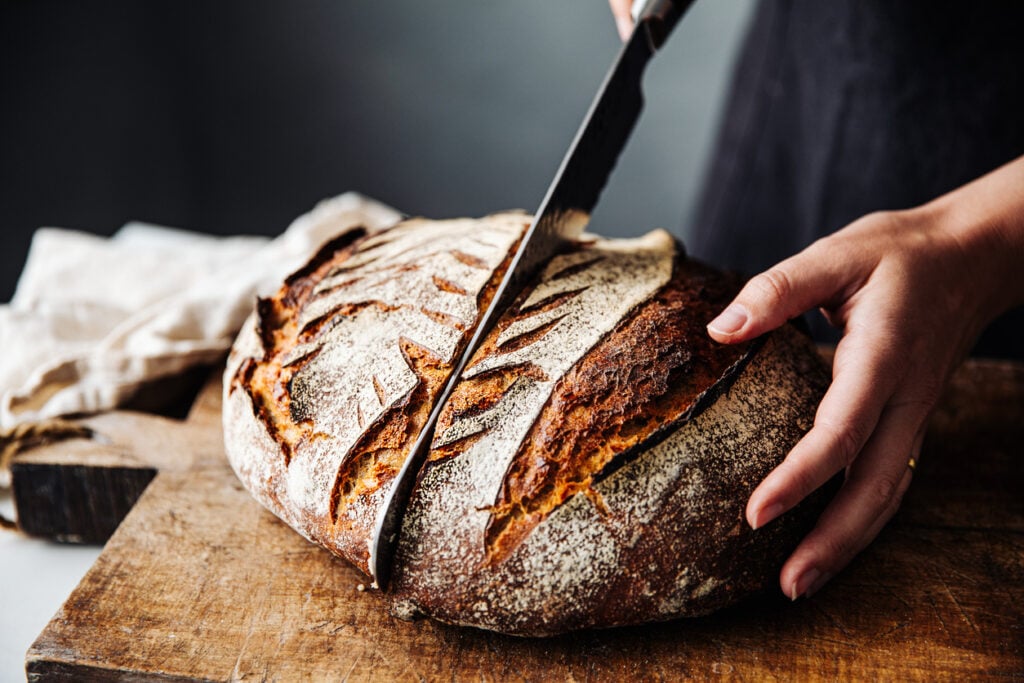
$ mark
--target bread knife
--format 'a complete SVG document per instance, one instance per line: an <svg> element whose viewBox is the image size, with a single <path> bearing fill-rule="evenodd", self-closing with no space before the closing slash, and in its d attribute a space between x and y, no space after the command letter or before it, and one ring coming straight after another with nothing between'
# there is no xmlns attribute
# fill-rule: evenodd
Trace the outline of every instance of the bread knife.
<svg viewBox="0 0 1024 683"><path fill-rule="evenodd" d="M369 566L375 587L386 588L401 521L414 481L429 450L438 417L466 365L503 312L539 268L582 232L643 107L642 77L648 61L664 44L675 25L694 0L650 0L634 2L633 14L635 27L606 76L552 182L476 330L455 366L416 441L386 496L377 518L369 549Z"/></svg>

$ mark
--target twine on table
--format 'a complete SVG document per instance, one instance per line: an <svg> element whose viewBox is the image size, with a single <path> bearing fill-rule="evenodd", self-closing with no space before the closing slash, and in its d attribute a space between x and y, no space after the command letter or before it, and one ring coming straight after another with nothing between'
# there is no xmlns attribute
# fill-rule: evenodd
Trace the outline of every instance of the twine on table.
<svg viewBox="0 0 1024 683"><path fill-rule="evenodd" d="M60 419L52 419L39 422L21 424L0 433L0 489L10 488L11 481L10 468L17 455L35 448L60 441L77 438L91 438L94 434L93 430L83 425ZM17 529L17 523L0 514L0 529Z"/></svg>

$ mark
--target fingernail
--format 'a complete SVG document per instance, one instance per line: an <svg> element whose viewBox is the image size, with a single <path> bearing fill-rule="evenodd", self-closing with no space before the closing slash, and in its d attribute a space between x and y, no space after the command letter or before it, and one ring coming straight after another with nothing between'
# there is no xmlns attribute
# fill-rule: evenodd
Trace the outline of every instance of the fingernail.
<svg viewBox="0 0 1024 683"><path fill-rule="evenodd" d="M790 597L792 601L796 600L807 591L809 587L813 585L818 580L821 575L820 571L816 568L812 567L799 576L793 583L791 589Z"/></svg>
<svg viewBox="0 0 1024 683"><path fill-rule="evenodd" d="M794 601L801 596L809 598L819 591L830 579L832 575L828 572L822 573L816 568L812 567L806 571L792 583L790 598Z"/></svg>
<svg viewBox="0 0 1024 683"><path fill-rule="evenodd" d="M761 509L755 518L755 522L752 528L756 530L762 527L775 519L783 512L784 506L780 503L776 503Z"/></svg>
<svg viewBox="0 0 1024 683"><path fill-rule="evenodd" d="M721 335L730 335L735 333L741 329L747 321L748 317L747 311L741 306L737 304L731 304L717 317L707 326L709 330Z"/></svg>
<svg viewBox="0 0 1024 683"><path fill-rule="evenodd" d="M618 16L616 20L617 29L622 40L624 42L628 40L633 30L633 23L630 18L623 16Z"/></svg>

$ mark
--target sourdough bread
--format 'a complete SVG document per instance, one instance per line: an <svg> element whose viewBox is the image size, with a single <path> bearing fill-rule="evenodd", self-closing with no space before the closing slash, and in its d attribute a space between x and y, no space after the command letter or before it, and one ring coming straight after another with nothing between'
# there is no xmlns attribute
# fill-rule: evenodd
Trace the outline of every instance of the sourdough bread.
<svg viewBox="0 0 1024 683"><path fill-rule="evenodd" d="M554 258L504 315L466 368L444 410L403 520L389 597L396 617L427 615L443 621L521 635L542 635L707 613L766 586L824 504L817 496L756 533L746 525L742 512L751 491L809 428L828 377L810 341L789 325L753 343L729 346L714 343L703 328L738 290L739 281L689 259L668 233L659 230L634 240L587 239ZM383 499L530 219L522 214L500 214L473 221L407 221L379 234L342 234L260 305L236 344L225 377L225 433L229 460L258 500L298 531L367 571L368 543Z"/></svg>

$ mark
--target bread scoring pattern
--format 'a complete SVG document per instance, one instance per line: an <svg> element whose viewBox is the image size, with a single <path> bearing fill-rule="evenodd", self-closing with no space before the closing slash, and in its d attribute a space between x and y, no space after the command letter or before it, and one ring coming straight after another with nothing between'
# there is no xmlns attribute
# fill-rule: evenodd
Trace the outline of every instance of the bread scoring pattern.
<svg viewBox="0 0 1024 683"><path fill-rule="evenodd" d="M571 356L548 325L562 318L554 309L576 303L580 320L590 320L617 303L604 296L559 298L574 290L568 285L551 294L552 310L542 315L546 295L533 295L506 313L456 387L442 415L433 450L414 489L399 538L394 580L393 614L406 619L425 614L440 620L521 635L548 635L580 628L626 624L710 612L771 583L785 554L808 529L824 498L809 500L768 527L754 532L743 520L743 508L752 490L808 429L828 378L809 341L789 325L754 343L722 346L709 339L704 326L737 292L740 281L668 249L671 279L650 279L651 291L635 282L638 304L616 310L616 325L593 336L564 373L532 362L531 356ZM615 258L590 259L584 253L623 245L618 241L584 246L572 257L600 293L603 277L622 277L622 266ZM555 259L544 278L558 278L560 260ZM523 389L551 381L546 393Z"/></svg>
<svg viewBox="0 0 1024 683"><path fill-rule="evenodd" d="M258 307L263 353L240 366L239 381L250 394L255 411L279 444L282 464L273 475L275 512L301 525L307 534L365 568L368 541L383 499L478 318L528 221L521 214L501 214L486 219L486 228L471 220L434 221L411 220L357 241L351 247L332 253L313 269L290 279L278 294Z"/></svg>
<svg viewBox="0 0 1024 683"><path fill-rule="evenodd" d="M703 327L737 292L740 280L689 259L669 234L659 231L635 240L590 239L568 246L502 316L466 369L441 415L428 460L421 469L400 531L389 595L394 615L424 614L449 622L532 636L703 613L734 602L774 580L778 565L823 507L820 495L754 533L743 521L743 507L750 492L809 428L828 375L809 341L789 325L750 345L717 345ZM263 300L235 343L225 376L225 437L230 463L253 495L297 531L368 572L368 545L382 502L530 220L524 214L504 214L476 220L404 222L382 233L349 232L335 239L273 296Z"/></svg>
<svg viewBox="0 0 1024 683"><path fill-rule="evenodd" d="M507 316L490 342L482 347L463 374L463 382L441 416L429 459L434 461L468 453L493 454L485 471L479 470L478 523L496 532L488 533L487 554L494 560L502 559L497 537L509 526L513 517L528 518L529 523L517 529L519 537L575 492L590 489L586 473L573 485L562 486L559 498L532 510L523 499L512 502L502 495L529 435L562 379L603 337L671 281L676 246L667 232L657 229L641 239L599 243L553 258L541 275L540 283L518 304L516 314ZM548 454L532 454L545 470L565 473ZM554 494L560 482L538 482L547 494Z"/></svg>
<svg viewBox="0 0 1024 683"><path fill-rule="evenodd" d="M290 382L292 414L296 421L315 425L315 437L295 453L287 474L289 495L294 502L312 506L313 514L337 516L338 497L332 496L342 462L359 457L357 442L388 412L407 399L421 381L416 369L425 365L449 366L467 330L471 331L479 311L477 298L519 235L520 222L497 223L485 233L464 223L418 223L413 221L369 238L351 255L317 284L299 315L300 343L288 353L283 367L295 369Z"/></svg>

